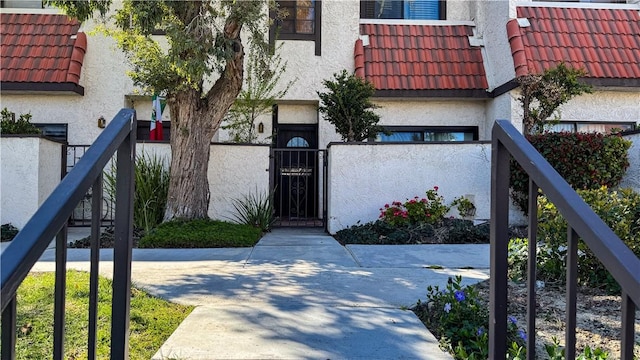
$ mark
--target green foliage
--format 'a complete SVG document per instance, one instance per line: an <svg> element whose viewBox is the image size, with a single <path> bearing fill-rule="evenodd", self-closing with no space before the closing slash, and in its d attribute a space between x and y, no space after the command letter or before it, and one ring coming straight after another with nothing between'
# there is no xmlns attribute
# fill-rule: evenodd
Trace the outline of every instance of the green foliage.
<svg viewBox="0 0 640 360"><path fill-rule="evenodd" d="M394 226L414 225L419 223L438 224L444 219L444 215L450 210L450 206L444 205L444 198L437 193L438 187L434 185L434 188L427 191L425 197L421 199L417 196L403 203L394 200L391 204L385 204L383 208L380 208L380 219Z"/></svg>
<svg viewBox="0 0 640 360"><path fill-rule="evenodd" d="M425 243L436 234L432 225L425 223L413 225L400 226L396 226L384 221L378 220L378 221L362 224L357 224L349 228L340 230L335 234L335 238L343 244L408 244Z"/></svg>
<svg viewBox="0 0 640 360"><path fill-rule="evenodd" d="M17 228L10 223L5 224L1 225L0 229L0 233L1 241L3 242L12 240L17 234L19 232L18 228Z"/></svg>
<svg viewBox="0 0 640 360"><path fill-rule="evenodd" d="M17 120L15 118L15 114L10 111L5 107L0 113L1 117L0 126L0 132L3 134L39 134L42 132L30 122L33 116L29 113L25 114L20 114Z"/></svg>
<svg viewBox="0 0 640 360"><path fill-rule="evenodd" d="M196 220L175 220L163 223L140 239L139 248L207 248L230 247L250 247L256 244L262 233L261 229L249 225L239 224L235 224L207 219L200 219Z"/></svg>
<svg viewBox="0 0 640 360"><path fill-rule="evenodd" d="M286 62L283 62L278 52L279 47L271 54L261 57L253 46L249 53L245 75L245 86L225 117L226 124L221 128L230 130L232 141L240 143L253 143L257 138L255 131L255 123L258 117L269 113L278 98L282 98L295 81L290 81L280 89L275 89L286 68Z"/></svg>
<svg viewBox="0 0 640 360"><path fill-rule="evenodd" d="M592 350L589 346L586 346L584 350L576 356L576 360L605 360L609 358L609 354L602 349L598 348ZM565 349L561 347L557 338L553 337L552 339L553 343L551 344L545 344L545 349L550 360L565 360Z"/></svg>
<svg viewBox="0 0 640 360"><path fill-rule="evenodd" d="M17 291L17 323L19 330L16 334L16 359L42 359L51 358L51 351L53 344L53 327L51 323L53 319L55 272L30 273ZM191 311L193 307L174 304L148 294L136 288L131 288L130 325L130 345L129 350L131 359L150 359ZM87 321L89 297L89 272L68 271L65 313L65 359L84 359L88 358L86 342L88 335ZM97 358L104 359L109 358L110 344L112 281L108 279L99 277L97 340Z"/></svg>
<svg viewBox="0 0 640 360"><path fill-rule="evenodd" d="M636 193L629 189L623 189L611 191L605 187L594 190L579 190L578 193L594 211L636 255L640 257L640 194ZM544 244L547 250L555 255L539 261L550 264L541 266L539 276L543 279L564 279L565 260L566 248L567 224L554 204L550 203L545 197L541 197L539 201L538 216L539 220L538 233L538 241ZM580 240L578 255L578 280L580 284L598 288L603 287L610 291L619 291L619 286L593 253L584 243Z"/></svg>
<svg viewBox="0 0 640 360"><path fill-rule="evenodd" d="M342 136L343 140L350 142L357 141L363 141L374 137L380 132L385 130L377 124L380 118L372 109L377 108L370 99L375 91L374 86L368 81L342 70L342 72L333 74L333 80L324 80L323 85L328 89L326 93L317 92L322 102L319 108L325 119L335 126L337 132Z"/></svg>
<svg viewBox="0 0 640 360"><path fill-rule="evenodd" d="M473 287L465 287L461 285L462 277L457 275L454 279L450 278L445 288L441 290L438 286L428 286L427 302L423 304L419 301L413 309L415 313L440 342L442 348L453 354L456 359L486 359L488 355L488 336L489 316L488 311L480 300L477 290ZM518 328L517 321L514 317L509 317L507 325L508 329L508 342L513 345L509 348L510 359L524 358L524 350L523 345L526 340L526 335L523 329Z"/></svg>
<svg viewBox="0 0 640 360"><path fill-rule="evenodd" d="M455 206L458 211L460 217L466 217L475 215L476 208L474 204L467 197L462 196L454 199L450 206L453 207Z"/></svg>
<svg viewBox="0 0 640 360"><path fill-rule="evenodd" d="M266 193L259 193L256 189L256 192L245 196L239 199L233 199L232 203L236 211L234 216L234 220L241 224L249 225L257 228L264 232L270 231L275 221L275 211L273 202L274 192Z"/></svg>
<svg viewBox="0 0 640 360"><path fill-rule="evenodd" d="M597 133L575 133L561 132L527 136L528 140L574 189L596 189L602 186L613 187L617 186L622 179L629 164L627 152L631 145L630 141L624 139L618 135L605 135ZM526 214L528 207L528 185L529 177L512 158L510 179L511 195L515 204Z"/></svg>
<svg viewBox="0 0 640 360"><path fill-rule="evenodd" d="M591 86L580 82L579 78L587 75L585 71L581 69L575 69L567 67L564 63L560 63L555 67L547 70L540 74L531 74L518 77L517 80L521 89L521 95L518 99L523 106L523 115L524 133L529 134L540 133L544 130L544 126L549 118L554 115L559 107L575 96L585 93L591 93Z"/></svg>
<svg viewBox="0 0 640 360"><path fill-rule="evenodd" d="M134 226L148 232L162 222L166 206L169 183L169 170L166 164L166 160L160 158L154 155L152 156L144 154L136 156L135 171L135 179L134 202ZM110 197L112 202L115 202L116 176L115 164L110 171L105 173L106 187L107 193Z"/></svg>

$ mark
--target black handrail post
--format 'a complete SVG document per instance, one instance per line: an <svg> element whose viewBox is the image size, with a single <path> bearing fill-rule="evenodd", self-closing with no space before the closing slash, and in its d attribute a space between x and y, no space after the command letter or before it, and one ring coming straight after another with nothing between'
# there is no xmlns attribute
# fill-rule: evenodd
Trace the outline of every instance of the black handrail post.
<svg viewBox="0 0 640 360"><path fill-rule="evenodd" d="M134 114L131 119L130 130L129 134L117 149L116 182L116 208L114 230L114 258L112 316L111 341L111 359L129 359L129 328L132 246L134 175L136 133L135 135L136 121Z"/></svg>
<svg viewBox="0 0 640 360"><path fill-rule="evenodd" d="M491 238L490 251L490 290L489 355L489 359L504 359L506 355L506 349L507 333L506 329L507 313L507 274L508 264L507 260L508 234L509 200L508 192L509 184L509 154L502 143L496 140L495 135L492 144L491 187L491 213L490 234Z"/></svg>
<svg viewBox="0 0 640 360"><path fill-rule="evenodd" d="M537 212L537 206L538 188L534 181L530 178L529 183L529 195L528 212L529 216L528 229L528 266L527 285L528 289L527 312L527 359L531 360L535 360L535 342L536 336L535 332L536 306L536 290L537 258L536 254L537 242L537 227L538 223Z"/></svg>
<svg viewBox="0 0 640 360"><path fill-rule="evenodd" d="M67 225L65 224L58 233L56 237L55 254L56 261L54 307L54 315L53 354L53 360L64 360L65 316L66 294L66 274L67 252Z"/></svg>
<svg viewBox="0 0 640 360"><path fill-rule="evenodd" d="M621 359L628 360L632 360L634 357L635 331L634 327L635 321L636 306L632 300L625 291L622 291L621 297L622 303L621 305L622 309L621 343Z"/></svg>
<svg viewBox="0 0 640 360"><path fill-rule="evenodd" d="M565 360L574 360L576 353L576 328L577 324L576 320L577 300L577 267L578 235L572 227L568 225L567 236L567 248L566 271L566 321L565 344Z"/></svg>
<svg viewBox="0 0 640 360"><path fill-rule="evenodd" d="M102 176L99 176L95 181L92 187L92 201L91 206L92 210L90 248L90 277L88 333L88 360L96 360L97 328L97 318L99 271L100 243L100 233L103 191L103 186Z"/></svg>
<svg viewBox="0 0 640 360"><path fill-rule="evenodd" d="M1 332L1 342L2 346L0 352L1 360L15 360L16 329L17 312L16 299L15 294L9 301L2 313Z"/></svg>

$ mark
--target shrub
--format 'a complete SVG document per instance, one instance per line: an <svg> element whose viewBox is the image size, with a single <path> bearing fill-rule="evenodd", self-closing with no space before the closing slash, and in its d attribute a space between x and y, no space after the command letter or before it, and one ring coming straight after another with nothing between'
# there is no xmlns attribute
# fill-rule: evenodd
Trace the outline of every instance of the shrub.
<svg viewBox="0 0 640 360"><path fill-rule="evenodd" d="M19 232L18 228L17 228L10 223L8 223L6 224L1 225L0 231L1 235L0 234L2 243L3 242L12 240L17 234Z"/></svg>
<svg viewBox="0 0 640 360"><path fill-rule="evenodd" d="M169 183L169 170L165 165L166 161L156 156L150 156L143 153L141 156L137 156L135 164L134 220L134 226L148 232L162 222L166 206ZM109 172L105 173L107 195L114 201L115 197L116 179L115 164Z"/></svg>
<svg viewBox="0 0 640 360"><path fill-rule="evenodd" d="M421 223L436 224L443 220L445 215L451 207L444 205L444 198L437 193L439 187L434 185L434 188L427 191L424 198L415 197L403 203L395 201L390 204L385 204L383 208L380 208L380 219L394 226L401 226L411 224L417 224Z"/></svg>
<svg viewBox="0 0 640 360"><path fill-rule="evenodd" d="M5 107L0 113L1 118L0 123L0 132L4 134L39 134L42 132L30 122L32 115L29 113L25 114L21 114L17 120L15 120L15 114L10 111Z"/></svg>
<svg viewBox="0 0 640 360"><path fill-rule="evenodd" d="M594 190L579 190L578 193L604 221L636 255L640 256L640 194L636 193L629 189L623 189L615 191L610 191L605 187ZM557 282L561 283L565 282L567 243L567 223L561 215L555 205L549 202L546 197L540 197L538 211L539 224L538 229L537 262L537 278L546 282ZM585 243L580 240L578 254L578 280L580 284L592 287L604 288L612 292L619 291L619 286ZM522 279L526 276L527 258L527 239L512 239L509 245L510 276L514 279Z"/></svg>
<svg viewBox="0 0 640 360"><path fill-rule="evenodd" d="M630 141L624 139L618 135L605 135L597 133L576 133L563 132L559 133L546 133L538 135L527 135L528 140L574 189L596 189L602 186L613 187L617 186L622 179L629 164L627 152L631 145ZM526 214L528 210L528 187L529 177L512 158L510 183L512 199L517 206Z"/></svg>
<svg viewBox="0 0 640 360"><path fill-rule="evenodd" d="M623 189L610 191L605 186L595 190L581 190L577 192L594 211L636 255L640 257L640 194L636 193L629 189ZM538 215L539 219L538 239L547 246L548 250L558 254L546 260L554 263L554 265L543 266L541 271L547 267L554 269L560 269L564 274L566 248L567 224L554 204L550 203L545 197L540 197ZM583 241L579 241L578 277L581 284L593 287L603 287L611 291L617 291L619 287L613 278ZM547 277L556 276L556 274L543 274Z"/></svg>
<svg viewBox="0 0 640 360"><path fill-rule="evenodd" d="M197 220L175 220L163 223L148 233L139 241L139 248L207 248L230 247L249 247L255 245L262 234L261 230L249 225L239 224L235 224L207 219L201 219Z"/></svg>
<svg viewBox="0 0 640 360"><path fill-rule="evenodd" d="M412 244L429 242L428 239L432 238L435 234L433 226L425 223L414 225L396 226L381 220L364 224L357 224L349 228L338 231L334 237L343 244Z"/></svg>
<svg viewBox="0 0 640 360"><path fill-rule="evenodd" d="M232 204L237 212L234 216L234 220L241 224L245 224L253 226L260 229L264 232L270 231L275 220L275 212L273 202L273 192L267 194L256 191L240 199L233 199Z"/></svg>
<svg viewBox="0 0 640 360"><path fill-rule="evenodd" d="M454 355L456 359L468 359L472 358L483 359L488 358L488 336L489 316L488 311L480 300L477 290L473 287L461 287L462 276L456 276L455 279L449 278L446 288L441 290L438 286L428 286L427 302L422 304L419 300L413 309L416 314L427 327L440 341L441 347ZM523 346L526 339L526 333L517 327L517 320L513 317L509 317L507 325L508 329L508 340L512 345L509 349L510 356L522 356L524 350Z"/></svg>

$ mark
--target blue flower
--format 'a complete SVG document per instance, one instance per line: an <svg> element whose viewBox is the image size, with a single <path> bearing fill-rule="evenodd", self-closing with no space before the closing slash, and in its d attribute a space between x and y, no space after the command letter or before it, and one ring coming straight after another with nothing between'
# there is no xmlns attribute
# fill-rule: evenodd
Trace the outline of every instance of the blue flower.
<svg viewBox="0 0 640 360"><path fill-rule="evenodd" d="M451 311L452 307L450 303L446 303L444 306L444 310L447 314L448 313Z"/></svg>
<svg viewBox="0 0 640 360"><path fill-rule="evenodd" d="M517 324L517 319L515 317L511 316L508 317L509 322L511 322L513 324Z"/></svg>
<svg viewBox="0 0 640 360"><path fill-rule="evenodd" d="M477 336L482 336L485 332L485 331L484 327L479 327L477 330Z"/></svg>
<svg viewBox="0 0 640 360"><path fill-rule="evenodd" d="M455 299L459 302L461 302L465 300L465 295L464 291L460 290L457 290L454 295Z"/></svg>
<svg viewBox="0 0 640 360"><path fill-rule="evenodd" d="M524 341L528 340L527 339L527 336L524 330L520 329L518 331L518 336Z"/></svg>

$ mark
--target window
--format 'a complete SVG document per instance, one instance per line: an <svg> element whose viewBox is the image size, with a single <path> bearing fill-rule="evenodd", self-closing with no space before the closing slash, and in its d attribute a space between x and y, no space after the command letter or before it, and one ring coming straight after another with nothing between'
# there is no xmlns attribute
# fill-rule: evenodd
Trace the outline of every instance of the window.
<svg viewBox="0 0 640 360"><path fill-rule="evenodd" d="M277 1L278 8L277 11L272 11L271 18L276 20L270 30L270 40L272 44L275 41L276 37L280 40L301 40L314 41L316 44L316 55L320 56L321 22L321 0L295 0L291 1Z"/></svg>
<svg viewBox="0 0 640 360"><path fill-rule="evenodd" d="M33 123L34 126L41 130L42 135L46 136L53 139L66 142L68 138L67 136L68 132L68 124L44 123Z"/></svg>
<svg viewBox="0 0 640 360"><path fill-rule="evenodd" d="M478 140L478 127L387 127L388 134L379 133L374 141L381 142L422 142L471 141Z"/></svg>
<svg viewBox="0 0 640 360"><path fill-rule="evenodd" d="M0 3L0 7L5 8L29 8L42 9L43 7L42 0L2 0Z"/></svg>
<svg viewBox="0 0 640 360"><path fill-rule="evenodd" d="M623 4L627 3L627 0L534 0L532 1L549 2L566 2L585 3L618 3Z"/></svg>
<svg viewBox="0 0 640 360"><path fill-rule="evenodd" d="M554 132L589 132L610 133L616 130L633 130L636 124L632 123L621 123L609 122L605 123L587 122L561 122L548 127L549 131Z"/></svg>
<svg viewBox="0 0 640 360"><path fill-rule="evenodd" d="M296 148L309 148L310 146L306 139L305 139L301 137L294 137L288 141L286 145L287 148L295 147Z"/></svg>
<svg viewBox="0 0 640 360"><path fill-rule="evenodd" d="M398 19L421 20L444 20L446 17L446 10L445 6L446 2L441 0L361 0L361 18L366 19Z"/></svg>
<svg viewBox="0 0 640 360"><path fill-rule="evenodd" d="M137 120L137 128L136 137L138 141L150 141L150 127L151 121L141 120ZM171 123L168 121L162 121L163 130L163 141L169 141L171 134L170 127L171 129Z"/></svg>

